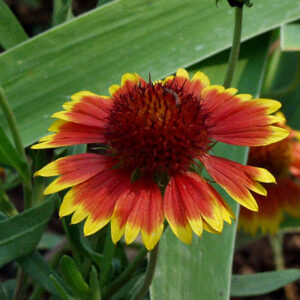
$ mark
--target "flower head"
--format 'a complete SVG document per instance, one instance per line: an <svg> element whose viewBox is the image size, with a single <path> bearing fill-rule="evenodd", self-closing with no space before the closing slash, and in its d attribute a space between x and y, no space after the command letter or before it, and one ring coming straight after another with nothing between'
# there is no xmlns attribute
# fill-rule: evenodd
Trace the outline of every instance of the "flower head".
<svg viewBox="0 0 300 300"><path fill-rule="evenodd" d="M154 248L162 233L165 216L177 237L184 242L191 243L193 231L200 236L204 229L211 232L222 232L223 221L230 223L234 215L230 208L213 187L200 175L193 171L195 165L203 165L215 181L220 185L237 201L251 210L257 210L257 205L249 190L266 195L265 189L256 181L267 182L274 182L274 178L267 170L241 165L223 158L210 155L209 151L216 141L245 146L261 146L276 142L287 136L286 129L270 125L282 119L271 114L280 108L280 103L274 100L252 99L248 94L236 95L237 90L232 88L225 90L222 86L211 85L206 75L198 71L191 80L185 69L179 69L175 76L171 76L162 81L147 82L136 74L124 74L120 85L112 85L109 90L112 97L99 96L89 92L79 92L71 97L72 101L64 104L64 110L53 115L57 120L49 129L54 133L41 139L39 144L32 146L36 149L73 145L83 143L96 144L94 151L101 146L101 152L80 154L59 159L49 164L35 174L43 176L59 176L45 190L46 195L72 186L65 196L59 212L61 217L74 213L72 217L72 223L77 223L85 219L84 230L85 236L94 233L111 221L112 240L116 243L124 234L126 243L132 243L140 232L145 246L149 249Z"/></svg>
<svg viewBox="0 0 300 300"><path fill-rule="evenodd" d="M271 171L276 178L277 184L263 184L267 191L267 197L255 196L259 209L257 213L247 210L242 207L240 211L239 223L239 227L243 229L246 233L254 234L260 229L263 234L269 233L274 235L278 230L280 224L284 219L285 213L295 217L300 217L300 150L299 133L286 126L284 121L277 124L290 132L289 136L283 140L267 146L257 147L250 148L248 163L255 166L265 168ZM279 112L277 115L283 117Z"/></svg>

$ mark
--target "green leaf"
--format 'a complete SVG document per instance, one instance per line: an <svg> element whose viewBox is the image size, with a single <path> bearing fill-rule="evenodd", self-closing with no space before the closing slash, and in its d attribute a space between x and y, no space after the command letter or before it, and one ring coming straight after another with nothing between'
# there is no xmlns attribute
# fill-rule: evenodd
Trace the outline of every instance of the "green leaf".
<svg viewBox="0 0 300 300"><path fill-rule="evenodd" d="M300 114L299 96L300 90L300 52L283 52L280 57L280 60L276 70L276 73L274 77L274 81L271 92L274 93L274 97L282 102L283 105L282 110L287 120L287 124L294 129L300 130L299 114ZM280 93L276 96L276 91L282 91L283 89L286 93ZM288 74L288 76L285 75Z"/></svg>
<svg viewBox="0 0 300 300"><path fill-rule="evenodd" d="M236 297L241 296L254 296L269 293L290 283L300 278L300 270L296 269L290 269L286 270L266 272L248 275L233 275L232 280L231 295Z"/></svg>
<svg viewBox="0 0 300 300"><path fill-rule="evenodd" d="M62 242L64 236L49 232L44 232L42 236L38 245L38 249L50 249L55 247Z"/></svg>
<svg viewBox="0 0 300 300"><path fill-rule="evenodd" d="M79 234L80 236L78 241L80 244L82 248L85 253L93 262L97 264L99 268L101 268L103 264L103 255L93 250L87 238L88 237L84 237L82 232L82 228L80 228L80 232Z"/></svg>
<svg viewBox="0 0 300 300"><path fill-rule="evenodd" d="M101 287L106 284L109 278L110 273L112 266L112 261L115 254L115 251L116 247L111 238L111 231L109 226L107 229L104 245L103 252L103 259L101 260L101 264L100 268L101 270L101 274L99 283Z"/></svg>
<svg viewBox="0 0 300 300"><path fill-rule="evenodd" d="M49 275L50 279L55 287L58 293L63 300L74 300L76 299L71 296L69 294L58 280L52 275Z"/></svg>
<svg viewBox="0 0 300 300"><path fill-rule="evenodd" d="M89 279L90 287L90 300L101 300L101 295L99 283L98 276L96 268L92 265L90 273L90 281Z"/></svg>
<svg viewBox="0 0 300 300"><path fill-rule="evenodd" d="M60 265L61 273L65 281L69 286L74 294L76 296L80 299L86 299L87 296L89 292L89 287L83 278L75 263L72 258L66 255L65 255L61 258L60 263Z"/></svg>
<svg viewBox="0 0 300 300"><path fill-rule="evenodd" d="M16 283L16 280L8 280L1 283L0 284L0 299L4 300L8 300L13 299L13 296Z"/></svg>
<svg viewBox="0 0 300 300"><path fill-rule="evenodd" d="M56 289L53 283L50 279L51 274L56 280L60 282L62 286L66 289L64 285L62 280L55 271L51 268L38 251L34 251L31 253L21 258L17 259L18 264L21 266L25 273L29 275L33 280L45 288L49 292L57 296L60 296Z"/></svg>
<svg viewBox="0 0 300 300"><path fill-rule="evenodd" d="M234 250L234 246L236 226L234 221L231 226L225 225L222 235L212 234L205 232L201 238L195 236L191 245L185 245L178 240L168 227L165 233L160 244L160 250L158 263L153 283L151 287L151 300L157 300L161 299L168 300L193 299L212 299L225 300L229 299L231 276L232 258ZM237 69L234 87L237 82L241 92L246 91L256 96L258 95L262 81L264 67L268 49L269 36L261 36L242 45L241 52L241 58L238 64ZM205 62L201 69L208 74L214 76L215 83L221 83L224 77L229 53L225 52ZM235 147L219 143L214 147L214 154L245 164L247 157L247 148L243 147ZM238 205L222 190L216 186L217 189L224 198L231 206L236 215L238 211ZM199 69L199 65L192 69Z"/></svg>
<svg viewBox="0 0 300 300"><path fill-rule="evenodd" d="M98 0L97 6L99 7L104 5L113 1L114 0Z"/></svg>
<svg viewBox="0 0 300 300"><path fill-rule="evenodd" d="M73 17L72 12L72 0L54 0L53 17L53 26L59 25L60 24L72 18Z"/></svg>
<svg viewBox="0 0 300 300"><path fill-rule="evenodd" d="M52 215L54 208L55 197L52 197L39 206L36 206L10 218L0 221L0 267L12 260L30 253L35 248L39 241L47 223Z"/></svg>
<svg viewBox="0 0 300 300"><path fill-rule="evenodd" d="M7 216L12 216L18 213L14 205L10 200L8 196L0 184L0 212L4 213Z"/></svg>
<svg viewBox="0 0 300 300"><path fill-rule="evenodd" d="M300 23L298 22L294 22L296 23L286 24L281 27L280 35L281 37L281 41L280 39L281 45L281 49L284 51L300 51L300 34L299 36L300 28Z"/></svg>
<svg viewBox="0 0 300 300"><path fill-rule="evenodd" d="M0 141L1 139L0 148L0 155L1 159L0 160L2 163L6 163L6 164L15 168L22 178L22 179L26 181L30 175L28 174L28 170L27 163L23 160L6 135L3 129L0 126Z"/></svg>
<svg viewBox="0 0 300 300"><path fill-rule="evenodd" d="M4 0L0 0L0 44L4 49L8 49L11 48L28 39L28 37L24 30L12 12L7 5Z"/></svg>
<svg viewBox="0 0 300 300"><path fill-rule="evenodd" d="M52 121L50 117L53 112L60 110L63 102L72 94L81 90L90 90L96 93L107 94L107 89L111 84L120 82L121 75L126 72L137 72L147 78L150 71L153 79L158 79L173 72L179 67L187 67L231 46L233 23L233 10L225 3L220 3L218 9L212 0L197 1L193 0L175 0L171 1L159 0L148 1L132 0L124 0L105 5L37 36L22 45L0 55L0 82L6 93L18 121L24 144L29 145L45 134L48 127ZM245 11L243 34L244 40L300 17L300 6L296 0L265 0ZM0 124L4 120L0 114Z"/></svg>

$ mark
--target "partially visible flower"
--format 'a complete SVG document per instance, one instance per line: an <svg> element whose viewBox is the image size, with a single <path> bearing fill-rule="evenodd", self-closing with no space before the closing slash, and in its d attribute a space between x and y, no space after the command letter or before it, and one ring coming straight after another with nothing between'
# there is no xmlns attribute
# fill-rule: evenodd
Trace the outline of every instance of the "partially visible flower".
<svg viewBox="0 0 300 300"><path fill-rule="evenodd" d="M263 235L267 233L274 234L277 232L281 222L284 220L284 214L286 213L294 217L300 217L300 150L299 133L286 126L285 122L280 122L279 126L287 129L290 133L288 137L283 140L268 146L256 147L250 148L249 159L249 164L259 167L265 168L271 171L276 178L277 184L268 183L263 185L267 191L267 197L255 196L257 202L259 207L259 211L254 213L241 207L239 221L239 227L247 233L254 235L260 229Z"/></svg>
<svg viewBox="0 0 300 300"><path fill-rule="evenodd" d="M69 187L73 187L65 196L59 212L61 217L74 213L72 217L72 223L77 223L85 219L84 234L89 235L99 230L111 220L112 240L116 243L124 234L126 243L134 241L140 231L145 245L149 250L153 249L162 234L165 216L176 236L185 243L191 243L193 230L200 237L204 229L211 232L222 232L224 220L230 224L234 215L229 206L211 185L202 177L194 171L197 165L203 165L214 180L228 192L232 198L249 209L257 211L257 204L249 190L265 196L266 190L258 182L274 182L274 177L265 169L245 166L208 153L216 141L243 146L261 146L276 142L286 137L288 133L285 129L271 125L282 119L271 114L281 107L279 101L263 99L252 99L251 95L245 94L236 95L237 90L233 88L225 89L221 86L211 85L206 75L198 71L191 80L185 69L179 69L175 76L171 76L162 81L148 83L136 74L124 74L120 85L112 85L109 89L111 97L99 96L90 92L79 92L71 97L72 101L63 104L65 110L52 115L58 120L48 129L54 133L41 139L39 144L32 146L36 149L65 146L87 143L96 145L94 151L101 146L101 152L80 154L59 159L49 164L35 174L42 176L60 176L47 187L45 194L54 193Z"/></svg>

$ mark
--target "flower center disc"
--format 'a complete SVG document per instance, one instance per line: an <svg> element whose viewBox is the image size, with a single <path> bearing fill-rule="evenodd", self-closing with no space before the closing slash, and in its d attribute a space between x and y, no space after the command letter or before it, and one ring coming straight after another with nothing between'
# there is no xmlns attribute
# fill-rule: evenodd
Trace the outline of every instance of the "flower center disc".
<svg viewBox="0 0 300 300"><path fill-rule="evenodd" d="M183 91L182 87L179 89L174 83L168 84L150 82L144 86L137 86L129 92L121 94L114 98L114 104L112 108L108 119L107 134L108 143L111 147L113 152L120 161L123 167L138 168L144 173L156 174L165 173L172 174L176 172L188 170L193 159L198 155L204 152L208 151L210 143L205 123L205 118L199 99Z"/></svg>

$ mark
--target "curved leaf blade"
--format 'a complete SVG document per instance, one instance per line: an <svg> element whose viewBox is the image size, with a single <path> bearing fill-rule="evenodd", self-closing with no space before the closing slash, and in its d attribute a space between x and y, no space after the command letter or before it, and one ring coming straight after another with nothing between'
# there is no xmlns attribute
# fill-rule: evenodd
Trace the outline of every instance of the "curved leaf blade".
<svg viewBox="0 0 300 300"><path fill-rule="evenodd" d="M231 295L236 297L241 296L254 296L269 293L297 280L300 279L300 270L296 269L289 269L287 270L275 271L246 275L233 275L232 280Z"/></svg>
<svg viewBox="0 0 300 300"><path fill-rule="evenodd" d="M28 174L28 170L27 163L23 160L6 135L1 126L0 129L0 163L2 164L6 164L15 168L22 178L22 179L27 180L30 175Z"/></svg>
<svg viewBox="0 0 300 300"><path fill-rule="evenodd" d="M7 5L4 0L0 0L0 43L4 49L7 49L11 48L28 39L28 37L23 28Z"/></svg>
<svg viewBox="0 0 300 300"><path fill-rule="evenodd" d="M36 206L10 218L0 221L0 267L12 260L30 253L35 248L39 241L47 223L52 215L54 208L55 198L51 197L41 205Z"/></svg>
<svg viewBox="0 0 300 300"><path fill-rule="evenodd" d="M50 279L50 274L67 290L68 290L63 281L55 271L51 268L38 251L34 251L28 255L19 258L17 261L24 271L33 279L42 286L49 292L59 297L59 294L56 289L53 283Z"/></svg>

